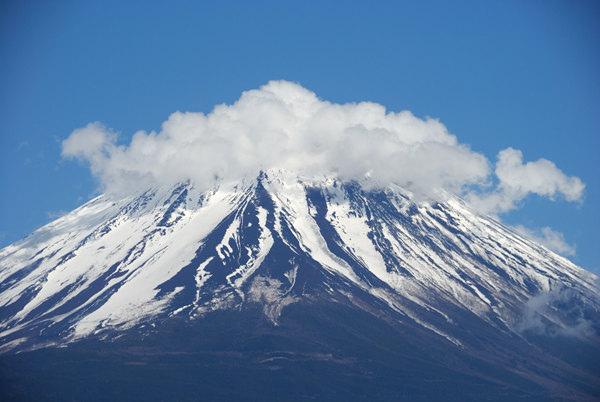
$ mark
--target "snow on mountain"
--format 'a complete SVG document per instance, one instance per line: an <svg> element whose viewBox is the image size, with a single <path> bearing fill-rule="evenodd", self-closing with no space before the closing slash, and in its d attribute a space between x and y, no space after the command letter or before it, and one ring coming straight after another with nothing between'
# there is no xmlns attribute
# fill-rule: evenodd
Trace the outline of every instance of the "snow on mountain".
<svg viewBox="0 0 600 402"><path fill-rule="evenodd" d="M379 189L329 177L305 179L280 170L271 170L252 180L222 184L209 191L200 191L188 182L172 188L155 188L133 197L116 200L103 194L0 252L0 351L17 351L64 344L93 335L114 334L137 325L175 317L196 320L215 310L238 309L257 303L275 326L287 307L302 300L328 299L353 303L376 315L381 308L402 320L408 320L461 349L466 317L474 316L502 332L518 336L525 329L574 332L582 328L596 337L600 307L597 277L489 217L478 214L457 197L447 196L445 201L413 202L409 193L394 185ZM552 306L554 299L564 302L566 297L576 301L568 314ZM355 294L366 294L380 307L366 306Z"/></svg>

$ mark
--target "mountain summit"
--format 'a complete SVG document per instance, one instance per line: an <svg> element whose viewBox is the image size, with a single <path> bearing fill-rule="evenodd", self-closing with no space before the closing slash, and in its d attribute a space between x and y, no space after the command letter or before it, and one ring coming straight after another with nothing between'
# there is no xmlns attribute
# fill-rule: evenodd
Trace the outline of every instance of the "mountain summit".
<svg viewBox="0 0 600 402"><path fill-rule="evenodd" d="M241 385L237 390L212 387L201 381L179 389L199 390L215 398L251 397L265 378L277 378L274 399L347 397L361 399L355 388L368 389L372 398L474 399L483 392L489 399L522 398L592 398L599 395L600 305L597 277L485 215L479 214L458 198L447 194L442 201L415 201L409 192L397 186L379 187L370 182L343 181L333 177L302 178L282 170L269 170L250 180L221 184L206 192L187 182L171 188L153 188L135 196L117 199L103 194L0 252L0 347L5 359L17 359L26 367L27 356L90 356L103 349L106 364L121 368L132 362L144 367L168 360L173 382L202 373L203 378L227 382L225 371ZM69 359L57 371L76 370ZM155 388L143 388L157 398ZM295 372L295 380L281 374Z"/></svg>

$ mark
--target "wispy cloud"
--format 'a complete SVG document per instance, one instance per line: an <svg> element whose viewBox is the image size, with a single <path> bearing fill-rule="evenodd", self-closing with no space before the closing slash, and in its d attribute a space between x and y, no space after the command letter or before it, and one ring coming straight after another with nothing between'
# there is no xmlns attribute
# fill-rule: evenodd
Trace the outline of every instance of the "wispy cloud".
<svg viewBox="0 0 600 402"><path fill-rule="evenodd" d="M598 317L594 309L589 306L598 302L590 302L585 294L565 288L542 292L528 300L524 306L523 313L520 320L517 324L517 329L522 332L531 332L551 336L568 336L583 337L591 335L597 332L598 328L594 321ZM590 312L594 316L590 318Z"/></svg>
<svg viewBox="0 0 600 402"><path fill-rule="evenodd" d="M576 248L575 245L568 244L565 239L563 234L548 227L544 227L539 229L530 229L518 224L513 229L545 246L555 252L564 256L574 256L576 252Z"/></svg>
<svg viewBox="0 0 600 402"><path fill-rule="evenodd" d="M48 218L52 220L57 219L67 214L69 212L61 210L60 210L58 211L46 211L45 213Z"/></svg>

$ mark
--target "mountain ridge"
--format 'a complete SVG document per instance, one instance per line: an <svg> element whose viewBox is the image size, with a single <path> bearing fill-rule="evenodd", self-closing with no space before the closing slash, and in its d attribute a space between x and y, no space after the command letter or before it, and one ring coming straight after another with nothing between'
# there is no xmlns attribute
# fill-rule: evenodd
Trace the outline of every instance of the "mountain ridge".
<svg viewBox="0 0 600 402"><path fill-rule="evenodd" d="M340 347L318 329L334 322L363 341L368 349L381 356L381 350L390 350L391 356L408 356L393 343L394 335L426 354L425 367L437 367L422 340L426 340L439 354L470 359L468 373L477 365L502 368L503 376L522 376L533 383L563 392L592 393L583 384L595 381L595 363L581 360L584 354L599 356L600 302L595 276L534 242L526 239L499 222L471 210L463 201L453 196L443 201L413 202L409 193L395 186L378 188L332 178L304 180L282 171L266 171L253 180L220 185L209 191L201 191L188 182L169 189L153 189L123 200L101 195L19 242L0 251L0 348L6 355L38 349L42 355L57 347L72 351L89 342L100 342L103 348L132 346L126 340L144 339L160 351L161 327L178 339L180 331L213 336L203 323L228 311L246 323L245 315L261 311L265 321L256 330L217 320L224 337L239 345L244 336L279 339L289 352L274 359L277 350L260 343L257 361L276 361L307 353L313 363L325 355L324 361L353 370L367 363L344 344L343 331L338 336ZM362 317L391 344L377 344L351 314ZM581 352L561 352L558 345L575 343ZM523 354L523 363L507 368L516 358L515 350ZM310 332L303 335L299 319ZM310 314L321 317L317 326ZM294 340L309 349L300 351ZM190 344L185 353L196 353Z"/></svg>

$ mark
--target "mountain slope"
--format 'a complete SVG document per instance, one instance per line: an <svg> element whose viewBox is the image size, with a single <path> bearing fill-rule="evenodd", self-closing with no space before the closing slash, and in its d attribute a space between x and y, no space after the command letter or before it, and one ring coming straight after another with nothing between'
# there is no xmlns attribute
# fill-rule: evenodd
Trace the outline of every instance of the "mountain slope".
<svg viewBox="0 0 600 402"><path fill-rule="evenodd" d="M599 356L600 296L594 275L517 234L498 222L475 212L457 198L448 196L446 202L412 202L410 194L397 187L370 190L370 183L343 182L333 178L301 179L283 171L268 171L257 178L203 192L188 183L169 189L153 189L135 197L117 200L103 195L0 252L0 346L5 353L66 345L71 352L95 341L121 352L140 342L161 356L170 348L196 356L213 351L242 353L235 365L251 368L269 366L266 362L285 362L284 369L297 369L288 362L310 362L330 374L342 368L341 385L351 378L369 378L414 376L444 383L466 377L472 389L508 389L508 395L589 397L597 392L597 360L589 357ZM190 333L207 342L190 341ZM176 348L168 338L183 340ZM36 356L54 352L38 350ZM428 387L419 381L421 393Z"/></svg>

